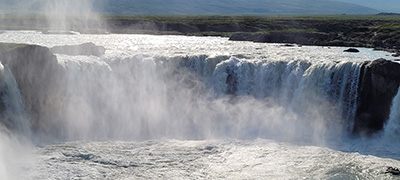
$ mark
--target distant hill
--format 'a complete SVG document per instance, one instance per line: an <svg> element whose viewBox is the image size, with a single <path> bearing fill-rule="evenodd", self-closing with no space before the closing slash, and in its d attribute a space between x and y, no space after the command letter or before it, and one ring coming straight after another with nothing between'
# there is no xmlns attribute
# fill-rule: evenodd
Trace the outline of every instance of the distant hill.
<svg viewBox="0 0 400 180"><path fill-rule="evenodd" d="M70 12L76 11L77 8L80 11L91 11L91 7L86 6L88 1L92 1L95 10L101 13L117 15L218 15L269 14L375 14L380 12L372 8L341 1L347 0L85 0L64 1L44 0L0 0L0 13L49 12L51 10L43 8L47 2L52 2L61 5L61 11ZM69 10L62 9L62 4L66 4L68 1L72 7L65 8ZM52 10L58 12L58 10Z"/></svg>
<svg viewBox="0 0 400 180"><path fill-rule="evenodd" d="M357 4L373 8L378 10L382 12L395 13L400 13L400 0L335 0L337 1L346 2L350 3Z"/></svg>
<svg viewBox="0 0 400 180"><path fill-rule="evenodd" d="M179 15L183 14L192 15L226 15L249 14L374 14L379 12L377 10L363 6L349 3L327 0L244 0L98 0L95 2L99 3L98 9L102 12L109 14L116 14L125 15L129 14L154 15Z"/></svg>

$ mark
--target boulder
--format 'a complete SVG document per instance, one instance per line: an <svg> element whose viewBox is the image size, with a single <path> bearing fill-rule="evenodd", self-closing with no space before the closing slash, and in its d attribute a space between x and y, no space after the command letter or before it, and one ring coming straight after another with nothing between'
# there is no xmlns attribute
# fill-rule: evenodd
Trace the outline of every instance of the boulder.
<svg viewBox="0 0 400 180"><path fill-rule="evenodd" d="M98 46L90 42L91 43L86 43L78 45L71 45L61 46L57 46L50 48L51 52L58 54L64 54L74 56L83 55L87 55L100 56L105 54L105 48L101 46Z"/></svg>
<svg viewBox="0 0 400 180"><path fill-rule="evenodd" d="M342 52L347 52L356 53L360 52L358 49L354 48L350 48L345 50Z"/></svg>

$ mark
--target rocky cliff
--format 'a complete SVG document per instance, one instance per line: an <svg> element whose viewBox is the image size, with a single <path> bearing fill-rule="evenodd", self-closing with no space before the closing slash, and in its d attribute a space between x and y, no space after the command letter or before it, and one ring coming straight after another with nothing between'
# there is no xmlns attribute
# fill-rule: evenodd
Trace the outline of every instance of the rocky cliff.
<svg viewBox="0 0 400 180"><path fill-rule="evenodd" d="M383 59L379 59L371 62L364 62L360 78L359 95L359 102L354 123L354 133L360 135L373 133L383 129L384 125L389 117L392 101L398 91L400 84L400 63L394 62Z"/></svg>
<svg viewBox="0 0 400 180"><path fill-rule="evenodd" d="M0 44L0 60L2 64L7 64L11 70L16 80L27 112L32 122L32 130L36 132L50 133L57 132L59 127L56 125L54 117L56 117L63 105L61 100L62 96L63 78L62 68L58 63L56 56L52 54L48 48L35 45Z"/></svg>

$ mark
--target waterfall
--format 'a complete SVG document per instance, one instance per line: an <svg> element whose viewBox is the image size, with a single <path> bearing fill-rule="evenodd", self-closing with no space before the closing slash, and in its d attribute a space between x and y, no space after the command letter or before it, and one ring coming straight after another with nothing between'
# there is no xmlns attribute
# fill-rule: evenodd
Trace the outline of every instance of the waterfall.
<svg viewBox="0 0 400 180"><path fill-rule="evenodd" d="M17 157L22 155L22 149L27 148L28 144L30 144L24 141L31 138L31 129L29 120L27 115L25 111L20 92L18 88L17 83L8 65L3 66L0 62L0 94L1 98L0 105L0 170L0 179L10 179L11 175L11 171L16 172L13 166L9 166L12 162L16 162ZM27 144L24 146L20 145L22 141Z"/></svg>
<svg viewBox="0 0 400 180"><path fill-rule="evenodd" d="M245 61L240 61L236 59L230 59L217 65L213 75L214 86L213 87L217 92L222 93L234 94L238 96L249 95L256 97L258 99L269 99L283 106L294 110L298 113L306 113L314 108L315 104L329 104L330 108L335 109L335 114L340 115L339 119L343 119L346 124L346 130L351 130L354 116L357 106L357 101L360 71L361 69L361 63L348 62L332 63L313 63L306 61L261 61L257 62ZM304 107L310 107L311 109L304 109Z"/></svg>
<svg viewBox="0 0 400 180"><path fill-rule="evenodd" d="M276 61L261 59L249 59L225 56L209 57L205 55L189 57L152 57L139 55L131 57L85 61L67 60L60 62L63 68L65 87L59 88L64 97L58 103L60 111L57 116L52 116L52 121L64 126L58 133L66 139L104 139L111 138L134 139L150 139L163 137L197 139L224 137L248 138L253 137L267 137L294 138L300 134L317 138L330 134L338 132L343 133L350 129L356 106L360 68L361 64L352 62L328 63L296 60L292 61Z"/></svg>
<svg viewBox="0 0 400 180"><path fill-rule="evenodd" d="M4 65L4 66L0 64L0 81L1 105L0 109L1 113L1 123L7 130L12 131L16 133L21 135L28 136L31 134L30 123L27 115L25 111L20 92L16 81L8 65Z"/></svg>
<svg viewBox="0 0 400 180"><path fill-rule="evenodd" d="M396 96L394 97L391 108L389 119L386 124L385 126L384 133L385 139L389 141L391 143L399 141L397 140L400 134L400 87L399 90Z"/></svg>

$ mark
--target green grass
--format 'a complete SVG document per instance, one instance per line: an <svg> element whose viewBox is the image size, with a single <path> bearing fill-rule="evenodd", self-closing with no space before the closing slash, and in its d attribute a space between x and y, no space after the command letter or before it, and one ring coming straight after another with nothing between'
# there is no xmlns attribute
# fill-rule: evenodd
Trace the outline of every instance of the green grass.
<svg viewBox="0 0 400 180"><path fill-rule="evenodd" d="M124 14L137 15L141 14L176 15L184 14L197 15L219 15L223 14L227 15L244 14L303 14L307 13L314 14L339 14L346 13L350 14L359 13L363 14L370 13L378 13L378 11L373 9L362 6L339 2L322 0L252 0L182 0L127 0L109 1L109 3L105 3L105 0L98 0L98 4L103 4L104 7L98 7L102 12L110 14Z"/></svg>
<svg viewBox="0 0 400 180"><path fill-rule="evenodd" d="M400 20L400 15L256 15L233 15L229 16L223 15L217 15L211 16L204 15L200 16L196 15L143 15L103 15L102 17L105 19L114 19L137 20L147 20L165 22L174 22L178 21L183 22L191 22L195 21L202 22L207 22L211 23L213 22L217 23L230 21L237 22L245 21L248 22L271 21L284 20L305 20L336 21L361 20Z"/></svg>

